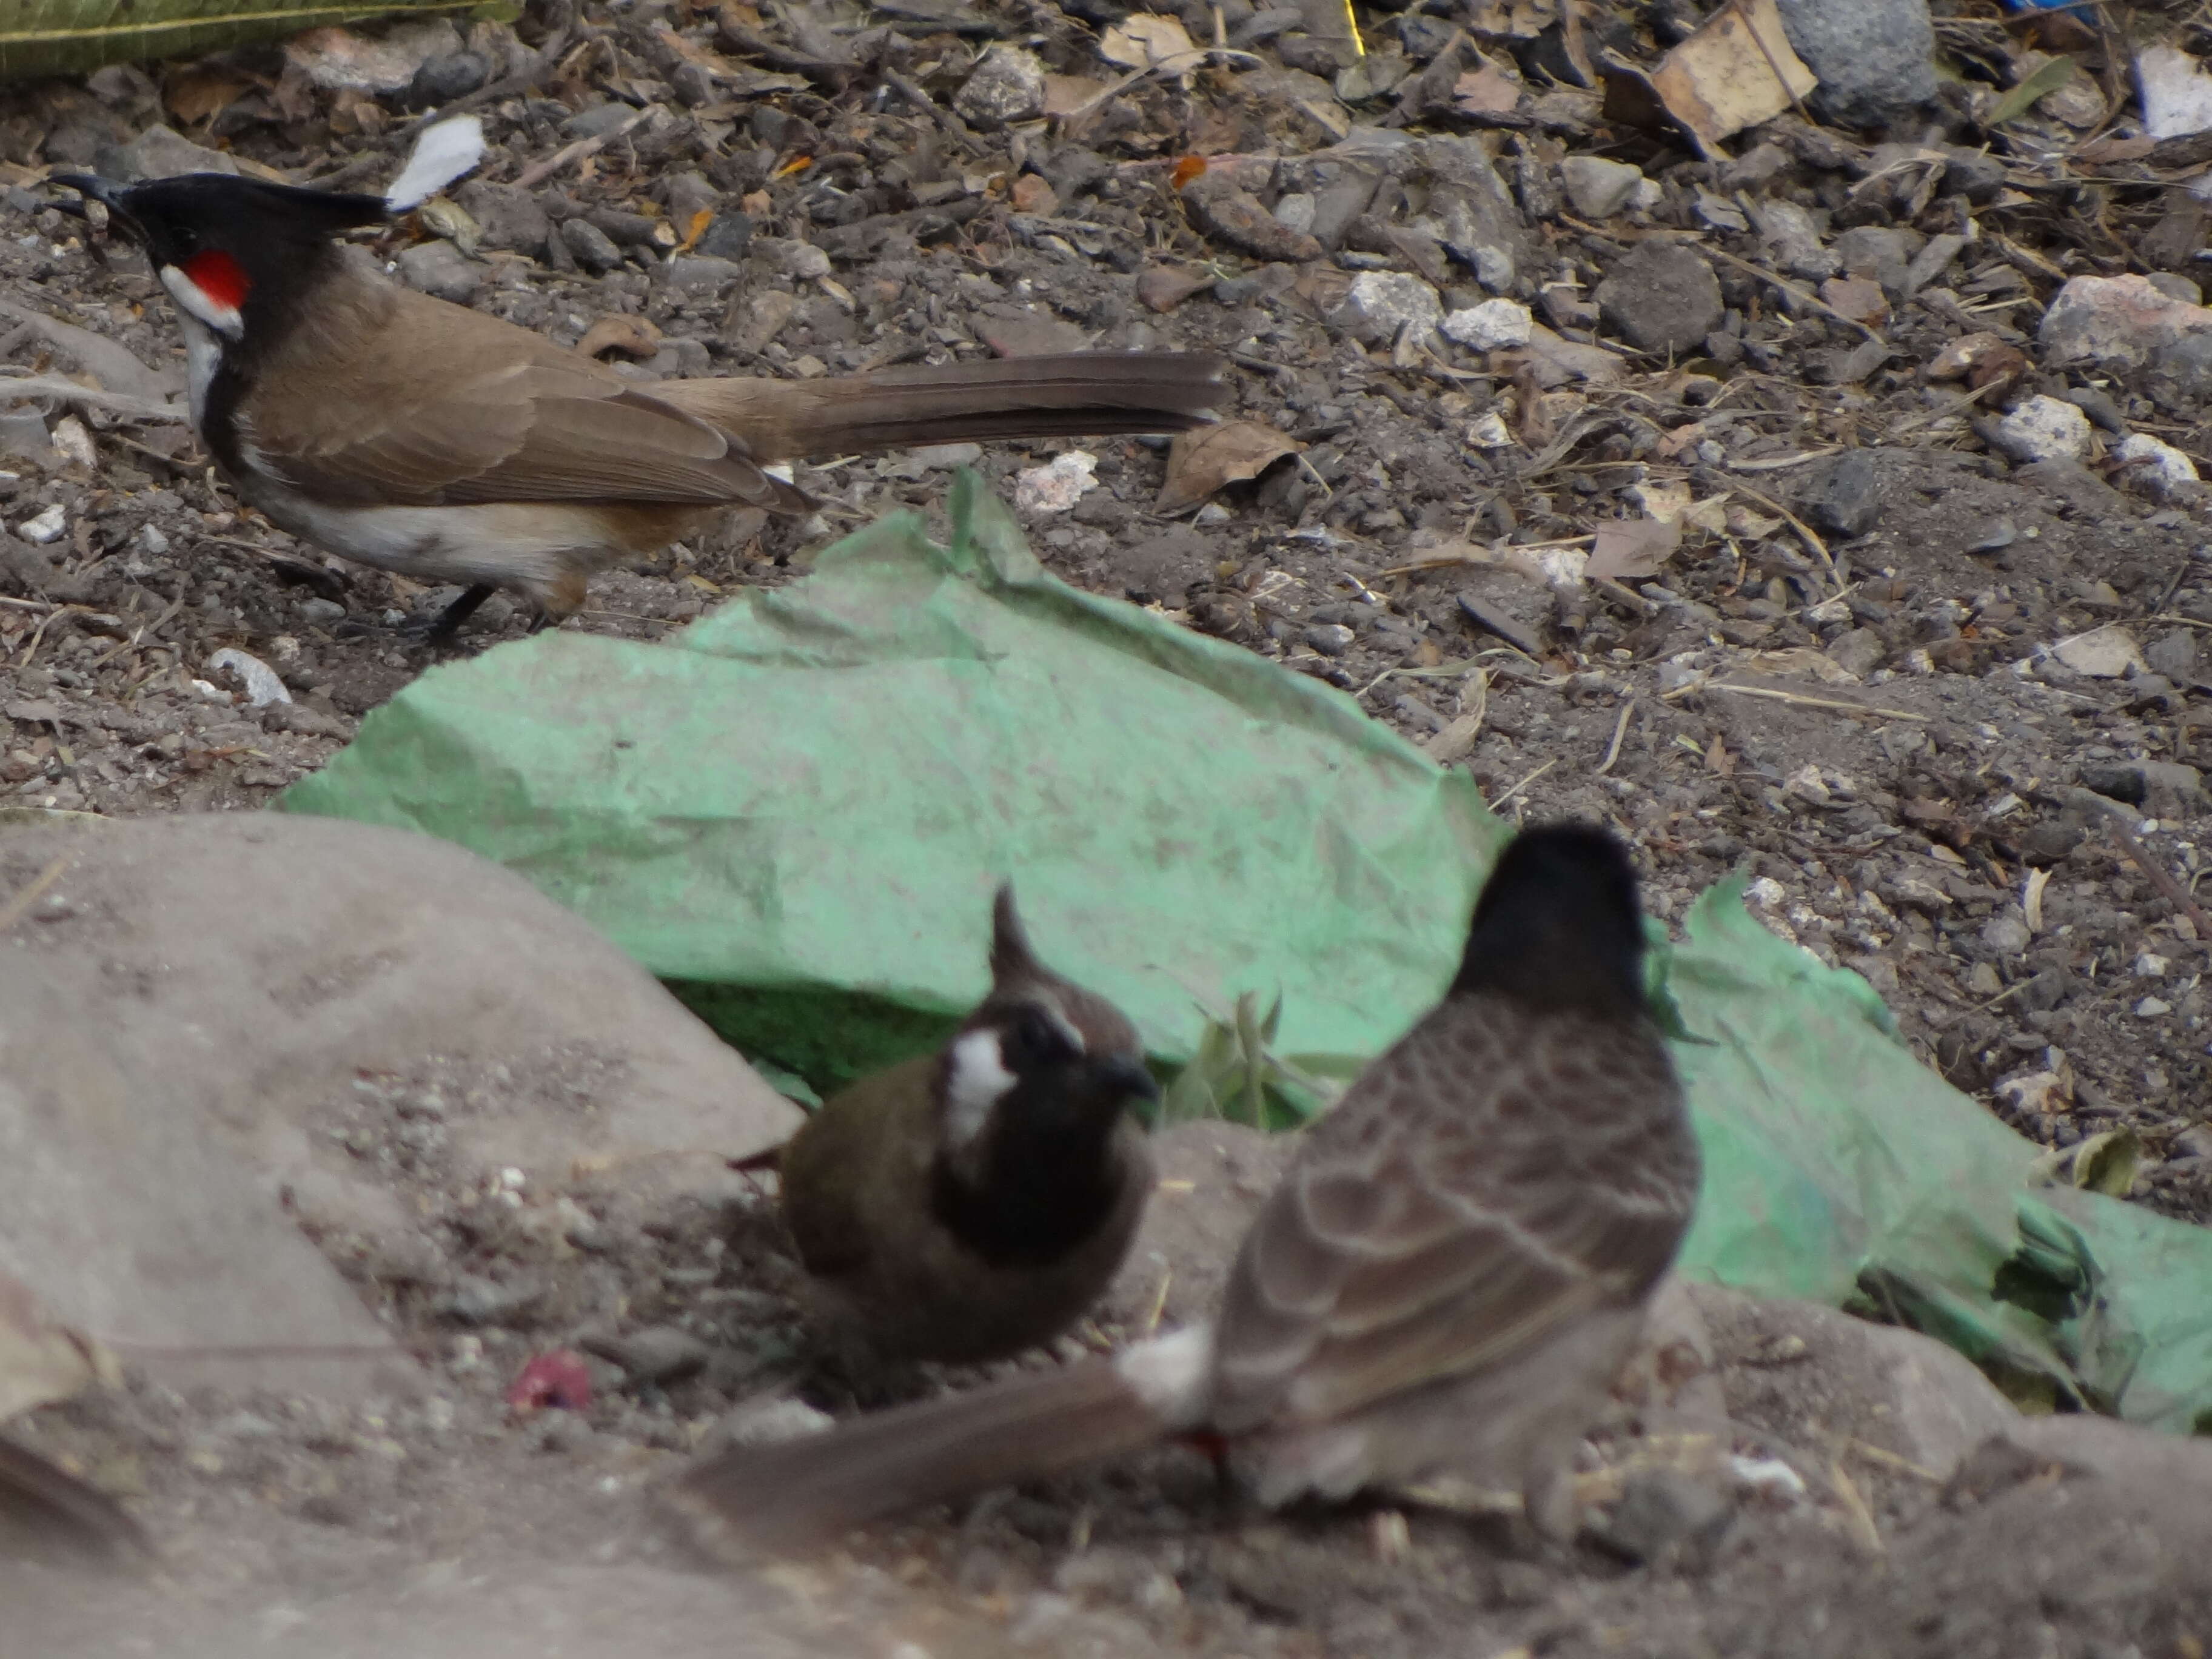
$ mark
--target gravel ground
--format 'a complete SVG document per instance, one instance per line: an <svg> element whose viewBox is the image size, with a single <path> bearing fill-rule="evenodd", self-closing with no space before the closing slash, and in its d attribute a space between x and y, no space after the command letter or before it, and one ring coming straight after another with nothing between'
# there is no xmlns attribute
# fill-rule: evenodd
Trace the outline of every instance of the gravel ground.
<svg viewBox="0 0 2212 1659"><path fill-rule="evenodd" d="M404 278L569 343L621 335L630 373L809 375L987 350L1210 347L1233 359L1222 415L1285 434L1300 453L1164 514L1165 444L1092 443L1097 485L1066 511L1024 511L1036 550L1068 581L1150 605L1340 686L1519 814L1601 817L1633 837L1662 917L1738 870L1767 925L1870 979L1927 1060L2021 1132L2059 1148L2118 1127L2142 1142L2136 1200L2197 1220L2212 1203L2203 914L2189 895L2207 854L2198 639L2212 623L2212 546L2198 490L2156 496L2098 448L2125 430L2208 453L2202 403L2170 377L2039 367L2036 323L2065 276L2192 268L2162 187L2071 182L2046 122L1988 154L1954 100L1907 144L1952 145L1915 167L1785 115L1717 163L1601 119L1595 94L1531 87L1498 131L1437 120L1330 246L1289 243L1300 193L1328 210L1336 139L1382 141L1411 100L1331 96L1331 43L1241 4L1189 7L1192 32L1259 55L1140 79L1088 116L999 126L969 67L995 40L1104 86L1097 37L1120 11L1010 0L946 26L924 4L873 14L867 32L726 7L587 7L448 41L403 93L330 90L267 52L152 80L128 70L0 93L0 364L158 397L181 385L181 344L143 261L46 205L43 170L178 153L139 136L157 120L296 180L380 180L405 148L411 109L481 82L493 151L441 240L402 230L374 247ZM261 806L434 659L393 626L451 598L321 556L240 507L183 427L49 400L0 419L1 805L119 815ZM1321 1517L1223 1526L1197 1470L1171 1458L944 1526L896 1531L863 1564L1072 1652L1177 1644L1227 1652L1767 1651L1778 1571L1801 1608L1851 1601L1826 1521L1778 1516L1695 1578L1501 1556L1450 1520ZM290 1403L125 1400L49 1412L57 1436L142 1447L137 1479L160 1516L266 1541L221 1571L344 1589L424 1552L440 1527L590 1532L553 1494L675 1449L748 1384L727 1353L690 1382L513 1430L498 1395L525 1354L619 1304L624 1329L740 1312L787 1271L762 1228L705 1214L597 1217L575 1302L479 1313L471 1329L394 1263L358 1261L358 1283L444 1365L446 1390L414 1416L314 1426ZM903 504L938 514L956 456L927 453L800 469L820 511L800 524L736 514L702 542L600 578L573 629L657 639L741 588L791 580L809 549ZM1864 326L1780 294L1777 248L1735 204L1790 208L1891 290L1870 369ZM1408 282L1450 313L1489 297L1460 246L1472 234L1559 348L1477 348L1399 327ZM1900 1489L1881 1525L1993 1531L1994 1553L2062 1547L2061 1506L1948 1506ZM1594 582L1556 556L1686 493L1692 525L1658 567ZM1991 417L2043 394L2070 398L2103 433L2078 459L2009 459ZM2039 1626L2083 1641L2186 1637L2046 1607L1930 1652L2020 1651ZM1671 315L1670 262L1696 240L1716 319L1694 343L1654 346L1614 320ZM1585 219L1568 156L1638 164L1645 205ZM1983 332L2020 358L1972 404L1932 374L1947 347ZM1452 48L1441 6L1368 20L1410 70ZM144 377L129 387L33 311L125 348ZM1054 450L996 445L974 460L1002 494ZM2105 675L2078 638L2116 624L2140 652L2131 673ZM293 700L255 709L224 649L273 668ZM519 637L531 619L495 599L459 648ZM510 1246L425 1224L458 1272ZM1971 230L1951 260L1906 290L1893 264ZM1488 142L1504 187L1468 196L1465 146ZM1951 46L1996 27L1967 9L1942 25ZM1437 228L1473 199L1476 233ZM1185 154L1216 184L1177 185Z"/></svg>

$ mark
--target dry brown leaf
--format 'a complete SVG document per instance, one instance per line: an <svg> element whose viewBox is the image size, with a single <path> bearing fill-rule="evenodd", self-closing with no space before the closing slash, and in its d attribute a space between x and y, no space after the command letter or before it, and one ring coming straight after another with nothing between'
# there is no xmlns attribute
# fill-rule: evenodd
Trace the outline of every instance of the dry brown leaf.
<svg viewBox="0 0 2212 1659"><path fill-rule="evenodd" d="M1682 528L1679 520L1644 519L1606 521L1598 526L1586 570L1589 579L1643 580L1655 575L1680 544Z"/></svg>
<svg viewBox="0 0 2212 1659"><path fill-rule="evenodd" d="M1043 114L1049 118L1065 118L1087 107L1109 89L1105 83L1085 76L1048 74L1045 77L1045 95Z"/></svg>
<svg viewBox="0 0 2212 1659"><path fill-rule="evenodd" d="M1228 483L1254 479L1276 461L1304 447L1264 422L1232 421L1178 434L1170 447L1165 477L1155 509L1171 514L1200 505Z"/></svg>
<svg viewBox="0 0 2212 1659"><path fill-rule="evenodd" d="M648 360L658 354L662 331L647 318L626 314L607 314L594 321L577 344L577 352L588 357L598 357L611 350L637 360Z"/></svg>
<svg viewBox="0 0 2212 1659"><path fill-rule="evenodd" d="M1748 0L1747 4L1725 6L1674 48L1650 77L1650 85L1668 112L1711 156L1723 139L1783 112L1819 85L1819 80L1791 49L1774 0Z"/></svg>
<svg viewBox="0 0 2212 1659"><path fill-rule="evenodd" d="M253 88L252 82L240 76L196 68L171 74L164 82L162 94L164 104L181 125L193 126L208 121Z"/></svg>
<svg viewBox="0 0 2212 1659"><path fill-rule="evenodd" d="M1839 276L1829 278L1821 284L1820 297L1838 313L1855 321L1876 326L1889 320L1890 310L1885 294L1878 283L1864 276Z"/></svg>
<svg viewBox="0 0 2212 1659"><path fill-rule="evenodd" d="M1177 59L1189 58L1197 50L1181 21L1171 16L1139 11L1108 30L1099 40L1099 54L1109 62L1130 70L1146 70L1175 63Z"/></svg>
<svg viewBox="0 0 2212 1659"><path fill-rule="evenodd" d="M1454 104L1459 113L1472 115L1511 112L1518 105L1522 88L1494 66L1486 63L1480 69L1460 75L1454 86Z"/></svg>
<svg viewBox="0 0 2212 1659"><path fill-rule="evenodd" d="M1152 265L1139 274L1136 285L1137 296L1147 308L1158 313L1171 311L1187 297L1215 282L1212 275L1204 270L1175 266Z"/></svg>
<svg viewBox="0 0 2212 1659"><path fill-rule="evenodd" d="M96 1342L63 1326L33 1292L13 1277L0 1272L0 1421L37 1407L68 1398L114 1369L114 1362Z"/></svg>

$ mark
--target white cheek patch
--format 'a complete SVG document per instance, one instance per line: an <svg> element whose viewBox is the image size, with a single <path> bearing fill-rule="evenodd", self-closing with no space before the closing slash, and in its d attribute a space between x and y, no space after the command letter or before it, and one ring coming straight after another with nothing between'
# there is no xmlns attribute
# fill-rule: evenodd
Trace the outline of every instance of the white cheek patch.
<svg viewBox="0 0 2212 1659"><path fill-rule="evenodd" d="M176 265L162 265L159 274L162 284L179 308L206 326L228 337L236 337L242 332L242 319L237 307L216 301Z"/></svg>
<svg viewBox="0 0 2212 1659"><path fill-rule="evenodd" d="M994 1107L1018 1080L1005 1066L998 1032L987 1029L969 1032L953 1042L947 1074L945 1141L956 1151L972 1143L986 1127Z"/></svg>

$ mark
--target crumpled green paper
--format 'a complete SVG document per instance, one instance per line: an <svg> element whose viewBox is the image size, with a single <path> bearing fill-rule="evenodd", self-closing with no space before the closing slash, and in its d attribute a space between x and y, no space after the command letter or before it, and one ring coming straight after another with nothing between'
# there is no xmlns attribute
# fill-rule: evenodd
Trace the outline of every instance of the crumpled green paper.
<svg viewBox="0 0 2212 1659"><path fill-rule="evenodd" d="M1196 1052L1209 1009L1283 997L1278 1048L1292 1057L1374 1054L1435 1000L1454 970L1479 878L1504 834L1462 772L1445 772L1332 689L1132 605L1079 592L1042 572L1006 509L964 474L954 489L952 545L934 547L915 514L899 514L837 544L805 580L742 598L661 646L555 632L428 672L365 721L357 742L288 794L286 807L416 828L471 847L532 878L672 983L743 1049L825 1086L929 1046L983 990L988 894L1011 875L1041 955L1128 1011L1156 1058L1173 1066ZM1727 884L1702 898L1658 964L1709 1170L1684 1269L1750 1290L1850 1304L1932 1331L1969 1353L2028 1405L2091 1407L2183 1431L2212 1413L2212 1234L2095 1194L2032 1187L2035 1149L1913 1060L1871 988L1760 928Z"/></svg>

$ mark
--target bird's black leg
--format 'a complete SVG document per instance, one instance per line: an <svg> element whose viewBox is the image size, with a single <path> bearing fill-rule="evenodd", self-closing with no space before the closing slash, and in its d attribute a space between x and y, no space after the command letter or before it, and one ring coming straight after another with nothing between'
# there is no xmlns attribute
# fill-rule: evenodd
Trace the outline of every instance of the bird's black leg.
<svg viewBox="0 0 2212 1659"><path fill-rule="evenodd" d="M422 635L423 643L433 646L441 646L451 642L461 627L496 590L495 584L477 583L467 587L434 619Z"/></svg>

